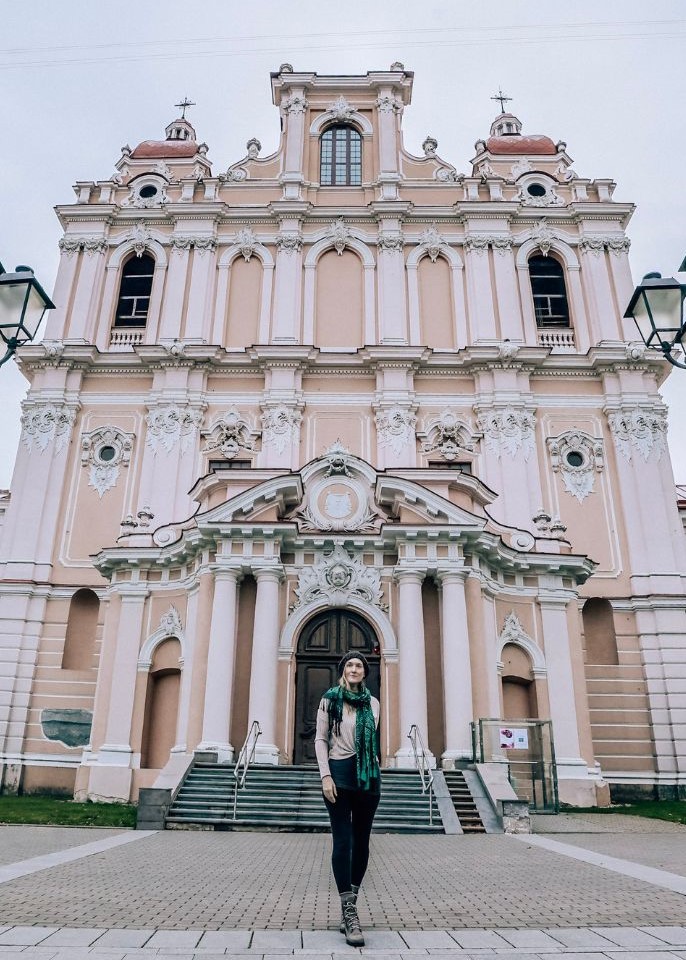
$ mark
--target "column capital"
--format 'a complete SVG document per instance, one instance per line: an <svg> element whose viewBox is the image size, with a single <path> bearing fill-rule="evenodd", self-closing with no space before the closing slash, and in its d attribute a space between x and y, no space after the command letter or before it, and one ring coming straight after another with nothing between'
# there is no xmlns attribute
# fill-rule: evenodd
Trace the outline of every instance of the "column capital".
<svg viewBox="0 0 686 960"><path fill-rule="evenodd" d="M217 564L212 566L212 571L215 581L232 581L236 584L242 577L242 572L240 567L219 565Z"/></svg>
<svg viewBox="0 0 686 960"><path fill-rule="evenodd" d="M442 567L437 569L435 575L436 580L441 584L450 583L464 583L470 572L470 568L463 566L451 566L449 567Z"/></svg>
<svg viewBox="0 0 686 960"><path fill-rule="evenodd" d="M273 565L267 566L256 566L251 569L251 573L255 578L257 582L273 580L279 584L284 578L284 571L282 565L280 564L277 566Z"/></svg>
<svg viewBox="0 0 686 960"><path fill-rule="evenodd" d="M396 567L394 571L394 579L399 583L415 583L421 585L426 576L426 570L406 567Z"/></svg>
<svg viewBox="0 0 686 960"><path fill-rule="evenodd" d="M571 590L538 594L537 600L540 606L549 609L557 609L564 610L572 602L578 600L578 594Z"/></svg>

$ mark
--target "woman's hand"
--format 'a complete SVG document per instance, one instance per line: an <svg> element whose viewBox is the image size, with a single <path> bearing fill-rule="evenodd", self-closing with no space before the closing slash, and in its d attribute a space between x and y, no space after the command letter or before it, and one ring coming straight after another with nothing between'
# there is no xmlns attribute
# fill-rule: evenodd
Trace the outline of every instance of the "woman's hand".
<svg viewBox="0 0 686 960"><path fill-rule="evenodd" d="M336 787L332 777L328 775L322 778L322 791L325 798L331 803L336 803L337 794Z"/></svg>

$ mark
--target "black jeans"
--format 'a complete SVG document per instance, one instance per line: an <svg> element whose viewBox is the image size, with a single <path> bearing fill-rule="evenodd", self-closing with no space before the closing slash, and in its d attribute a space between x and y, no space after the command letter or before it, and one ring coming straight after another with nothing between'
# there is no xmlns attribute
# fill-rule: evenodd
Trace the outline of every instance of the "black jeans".
<svg viewBox="0 0 686 960"><path fill-rule="evenodd" d="M342 783L349 782L348 770L336 770L337 762L333 761L331 765L333 778L337 788L337 798L335 803L331 803L324 797L331 824L332 840L332 868L338 892L343 893L351 890L351 885L360 886L367 868L369 857L369 840L374 818L380 799L380 792L357 789L348 789L338 783L337 779ZM347 761L337 761L341 766L345 765Z"/></svg>

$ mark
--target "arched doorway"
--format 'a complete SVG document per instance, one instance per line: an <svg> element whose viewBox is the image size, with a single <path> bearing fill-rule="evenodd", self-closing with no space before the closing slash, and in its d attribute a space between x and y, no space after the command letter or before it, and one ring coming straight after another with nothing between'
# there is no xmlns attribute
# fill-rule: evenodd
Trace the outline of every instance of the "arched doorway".
<svg viewBox="0 0 686 960"><path fill-rule="evenodd" d="M317 615L304 626L299 639L296 656L296 695L294 751L293 763L298 764L315 763L314 740L317 712L322 693L337 682L337 665L342 655L351 650L357 650L364 654L370 664L370 672L367 683L371 693L380 700L380 653L379 644L375 631L363 617L347 609L331 609Z"/></svg>

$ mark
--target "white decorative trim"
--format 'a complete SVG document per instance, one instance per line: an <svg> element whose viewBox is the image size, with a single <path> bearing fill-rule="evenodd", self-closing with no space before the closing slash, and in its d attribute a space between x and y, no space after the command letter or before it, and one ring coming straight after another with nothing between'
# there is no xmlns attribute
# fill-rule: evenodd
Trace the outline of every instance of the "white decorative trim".
<svg viewBox="0 0 686 960"><path fill-rule="evenodd" d="M432 262L436 262L442 248L445 244L445 240L439 233L434 223L433 224L424 230L420 237L419 246L429 257Z"/></svg>
<svg viewBox="0 0 686 960"><path fill-rule="evenodd" d="M387 614L378 605L367 602L360 594L348 593L344 606L348 609L360 613L374 628L380 641L381 655L385 662L396 662L398 657L397 637ZM312 602L295 607L284 624L281 632L278 655L280 660L291 660L294 654L299 633L305 624L316 614L331 607L328 599L322 596Z"/></svg>
<svg viewBox="0 0 686 960"><path fill-rule="evenodd" d="M205 412L200 408L180 405L173 403L163 403L151 408L146 416L146 423L148 427L146 442L156 456L161 450L169 454L179 443L182 453L188 452L194 441L196 431L200 428Z"/></svg>
<svg viewBox="0 0 686 960"><path fill-rule="evenodd" d="M292 93L289 97L282 100L281 105L282 111L287 114L304 114L309 104L306 98L295 93Z"/></svg>
<svg viewBox="0 0 686 960"><path fill-rule="evenodd" d="M536 244L544 256L548 256L554 240L556 236L549 226L545 217L543 217L538 222L532 231L531 238Z"/></svg>
<svg viewBox="0 0 686 960"><path fill-rule="evenodd" d="M195 249L200 255L204 255L207 251L213 252L216 248L217 243L216 238L208 236L175 236L170 237L170 246L178 251L185 250Z"/></svg>
<svg viewBox="0 0 686 960"><path fill-rule="evenodd" d="M130 462L134 438L134 434L128 434L116 426L108 425L83 433L81 440L81 462L83 466L89 466L89 485L95 489L101 499L106 491L115 487L120 473L120 466L128 467ZM100 458L99 454L103 447L111 447L114 451L113 457L109 460L104 460Z"/></svg>
<svg viewBox="0 0 686 960"><path fill-rule="evenodd" d="M246 169L240 166L233 166L228 168L226 172L223 176L224 181L227 182L241 183L248 179L248 173Z"/></svg>
<svg viewBox="0 0 686 960"><path fill-rule="evenodd" d="M533 411L509 406L509 407L478 411L477 425L484 435L487 449L499 459L503 451L514 459L521 449L525 462L535 448L535 432L536 418Z"/></svg>
<svg viewBox="0 0 686 960"><path fill-rule="evenodd" d="M89 257L96 253L103 254L107 248L107 240L103 238L65 236L59 240L58 246L61 251L69 257L79 252L85 252Z"/></svg>
<svg viewBox="0 0 686 960"><path fill-rule="evenodd" d="M45 452L51 442L55 441L55 453L59 454L68 445L69 435L76 418L77 410L75 406L64 403L56 403L27 400L22 403L21 425L22 429L21 439L27 450L31 453L35 444L41 453Z"/></svg>
<svg viewBox="0 0 686 960"><path fill-rule="evenodd" d="M302 236L295 234L280 234L276 239L276 245L279 251L288 254L298 253L302 250L303 242Z"/></svg>
<svg viewBox="0 0 686 960"><path fill-rule="evenodd" d="M464 241L464 246L466 250L475 252L479 255L483 255L490 246L503 257L512 247L513 241L511 237L506 235L488 234L473 234L466 237Z"/></svg>
<svg viewBox="0 0 686 960"><path fill-rule="evenodd" d="M606 235L586 235L579 242L579 249L585 253L589 253L596 257L598 257L606 250L616 256L619 256L629 251L630 247L630 240L626 236Z"/></svg>
<svg viewBox="0 0 686 960"><path fill-rule="evenodd" d="M570 430L556 437L546 438L553 471L560 473L566 490L577 499L580 503L594 491L595 475L604 469L604 454L602 440L594 438L580 431ZM583 461L579 464L569 463L569 454L578 454Z"/></svg>
<svg viewBox="0 0 686 960"><path fill-rule="evenodd" d="M527 635L513 610L505 619L503 627L498 639L498 658L500 662L504 645L513 644L522 648L529 656L532 662L532 670L534 677L545 677L547 672L544 653L535 641Z"/></svg>
<svg viewBox="0 0 686 960"><path fill-rule="evenodd" d="M435 174L436 180L446 183L461 183L464 179L464 174L458 173L456 169L451 167L444 167L437 170Z"/></svg>
<svg viewBox="0 0 686 960"><path fill-rule="evenodd" d="M627 462L631 461L634 452L638 452L645 462L649 460L659 461L667 446L667 410L661 405L646 407L636 406L613 411L606 409L609 425L617 448Z"/></svg>
<svg viewBox="0 0 686 960"><path fill-rule="evenodd" d="M249 421L240 413L236 407L231 407L220 417L214 421L210 430L201 431L201 435L207 437L207 443L201 452L208 453L219 451L227 460L232 460L243 451L252 452L255 448L255 440L260 436L260 432L253 429Z"/></svg>
<svg viewBox="0 0 686 960"><path fill-rule="evenodd" d="M389 253L398 251L402 252L404 241L402 234L398 231L393 233L384 233L380 234L377 240L377 246L383 253Z"/></svg>
<svg viewBox="0 0 686 960"><path fill-rule="evenodd" d="M351 595L356 595L368 603L377 606L385 611L384 596L379 569L364 564L361 556L350 556L341 544L337 544L331 553L317 555L314 566L303 568L299 575L298 586L295 591L296 598L292 609L325 599L332 606L345 606Z"/></svg>
<svg viewBox="0 0 686 960"><path fill-rule="evenodd" d="M451 462L456 461L463 451L473 452L475 448L475 438L470 426L455 411L445 408L438 417L431 418L425 422L424 432L417 435L426 437L422 445L422 451L427 454L438 452L446 461Z"/></svg>
<svg viewBox="0 0 686 960"><path fill-rule="evenodd" d="M533 167L530 161L526 158L522 157L513 164L510 169L510 174L512 181L516 181L521 176L532 171Z"/></svg>
<svg viewBox="0 0 686 960"><path fill-rule="evenodd" d="M331 225L328 233L328 237L332 242L334 248L339 256L343 253L352 236L349 228L342 217L338 217Z"/></svg>
<svg viewBox="0 0 686 960"><path fill-rule="evenodd" d="M411 409L396 404L390 407L378 410L375 414L375 421L379 446L390 446L395 454L399 455L407 445L414 441L417 418Z"/></svg>
<svg viewBox="0 0 686 960"><path fill-rule="evenodd" d="M278 454L282 454L288 445L298 441L300 428L302 421L302 415L297 408L284 405L266 408L261 417L263 428L263 445L275 448Z"/></svg>
<svg viewBox="0 0 686 960"><path fill-rule="evenodd" d="M329 112L332 119L341 122L349 121L356 110L342 94L329 106Z"/></svg>
<svg viewBox="0 0 686 960"><path fill-rule="evenodd" d="M186 650L186 639L180 614L175 606L170 605L169 609L160 619L159 625L155 632L147 638L140 651L137 666L138 671L149 671L152 665L155 649L165 640L174 638L178 640L181 648L180 665L184 663Z"/></svg>
<svg viewBox="0 0 686 960"><path fill-rule="evenodd" d="M386 94L378 97L376 101L377 108L380 113L393 113L397 114L403 112L403 104L401 99L396 96Z"/></svg>
<svg viewBox="0 0 686 960"><path fill-rule="evenodd" d="M249 262L256 249L259 244L258 240L250 226L247 226L238 231L235 240L235 244L238 248L245 261Z"/></svg>

